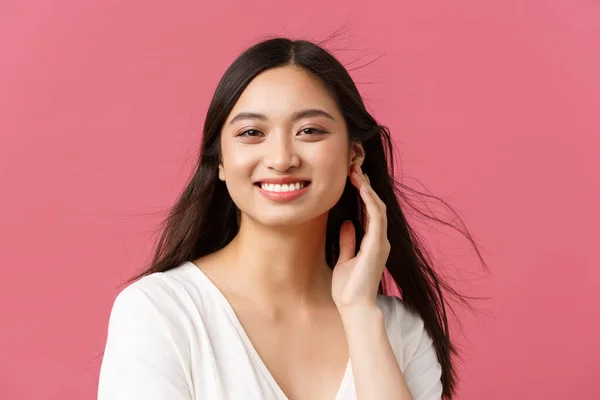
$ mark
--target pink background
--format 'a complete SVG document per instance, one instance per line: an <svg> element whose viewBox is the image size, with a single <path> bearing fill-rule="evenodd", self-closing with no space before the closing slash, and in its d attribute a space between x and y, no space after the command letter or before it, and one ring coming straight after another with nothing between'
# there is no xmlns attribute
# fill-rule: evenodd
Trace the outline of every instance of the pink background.
<svg viewBox="0 0 600 400"><path fill-rule="evenodd" d="M417 179L456 208L483 248L491 273L485 274L466 240L433 225L429 237L446 272L465 293L491 299L472 303L480 312L459 311L463 352L459 399L600 399L600 349L598 327L600 319L598 249L600 146L600 4L596 1L385 1L299 1L216 1L5 1L0 2L0 205L0 318L0 399L94 399L100 360L94 357L104 349L109 312L121 282L136 271L149 256L153 229L184 183L196 155L204 115L216 83L230 62L248 45L274 34L320 40L338 28L349 28L331 47L343 49L334 53L351 69L368 64L351 72L375 117L390 128L398 143L406 182L418 188Z"/></svg>

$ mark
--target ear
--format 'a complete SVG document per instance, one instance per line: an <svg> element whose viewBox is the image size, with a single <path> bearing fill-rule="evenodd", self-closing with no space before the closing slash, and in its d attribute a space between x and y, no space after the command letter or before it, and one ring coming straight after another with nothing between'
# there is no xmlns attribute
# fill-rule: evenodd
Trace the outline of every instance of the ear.
<svg viewBox="0 0 600 400"><path fill-rule="evenodd" d="M350 174L352 165L357 163L359 167L362 166L365 156L365 152L361 142L355 142L351 144L348 168L348 174Z"/></svg>
<svg viewBox="0 0 600 400"><path fill-rule="evenodd" d="M223 165L220 163L219 162L218 169L218 176L221 181L225 181L225 173Z"/></svg>

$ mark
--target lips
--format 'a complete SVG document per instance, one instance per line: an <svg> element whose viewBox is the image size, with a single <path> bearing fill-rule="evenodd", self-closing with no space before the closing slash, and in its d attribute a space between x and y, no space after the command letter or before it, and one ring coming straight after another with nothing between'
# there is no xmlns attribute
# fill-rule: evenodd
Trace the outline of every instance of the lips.
<svg viewBox="0 0 600 400"><path fill-rule="evenodd" d="M262 189L269 192L278 193L282 193L291 192L303 189L309 185L310 185L310 181L291 181L288 183L275 182L271 183L262 181L264 182L257 182L256 185Z"/></svg>
<svg viewBox="0 0 600 400"><path fill-rule="evenodd" d="M310 181L287 181L290 183L279 183L282 181L278 179L277 183L272 183L264 181L254 183L261 195L270 200L278 202L286 202L294 200L306 193L310 185Z"/></svg>
<svg viewBox="0 0 600 400"><path fill-rule="evenodd" d="M310 182L310 180L301 177L289 176L281 176L283 177L269 178L263 178L256 181L256 183L282 184L287 184L299 182Z"/></svg>

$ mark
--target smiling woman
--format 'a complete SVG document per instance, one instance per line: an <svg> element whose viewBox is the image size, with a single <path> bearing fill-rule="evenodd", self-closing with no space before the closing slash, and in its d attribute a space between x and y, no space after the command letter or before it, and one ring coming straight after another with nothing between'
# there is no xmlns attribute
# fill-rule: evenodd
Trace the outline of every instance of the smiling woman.
<svg viewBox="0 0 600 400"><path fill-rule="evenodd" d="M274 38L257 44L243 52L223 74L206 115L201 153L196 170L166 221L151 265L130 281L113 303L99 383L98 399L376 399L451 399L455 388L454 350L446 320L447 294L462 298L438 277L406 219L398 199L409 189L393 180L394 163L390 133L367 112L357 89L345 68L329 52L309 41ZM386 267L403 299L388 294L381 282Z"/></svg>

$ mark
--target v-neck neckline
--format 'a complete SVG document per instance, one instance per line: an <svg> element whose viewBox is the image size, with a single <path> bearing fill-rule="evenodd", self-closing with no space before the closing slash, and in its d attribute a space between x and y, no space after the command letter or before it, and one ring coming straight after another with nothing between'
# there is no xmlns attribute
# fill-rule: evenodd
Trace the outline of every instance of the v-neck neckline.
<svg viewBox="0 0 600 400"><path fill-rule="evenodd" d="M247 333L244 329L240 321L231 304L223 293L209 277L195 264L191 261L187 261L188 266L197 272L195 273L204 280L207 285L213 292L219 300L233 322L244 343L249 350L251 356L259 366L263 374L277 393L278 397L282 399L289 400L289 399L275 379L251 341ZM342 400L347 390L352 371L351 360L349 358L346 364L346 368L336 394L333 400Z"/></svg>

